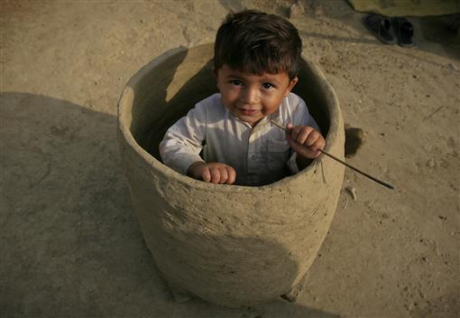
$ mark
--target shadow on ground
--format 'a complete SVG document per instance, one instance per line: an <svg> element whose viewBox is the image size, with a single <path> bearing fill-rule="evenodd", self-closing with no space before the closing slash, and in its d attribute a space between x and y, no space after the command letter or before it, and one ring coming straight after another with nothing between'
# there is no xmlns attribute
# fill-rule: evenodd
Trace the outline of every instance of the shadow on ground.
<svg viewBox="0 0 460 318"><path fill-rule="evenodd" d="M338 317L333 314L278 300L254 307L227 309L198 300L183 304L172 303L166 286L153 264L152 257L144 243L140 229L131 207L128 191L121 167L116 139L116 117L89 110L69 102L48 97L23 93L10 92L0 94L1 173L1 238L2 242L0 270L1 287L0 306L3 315L9 317L246 317Z"/></svg>

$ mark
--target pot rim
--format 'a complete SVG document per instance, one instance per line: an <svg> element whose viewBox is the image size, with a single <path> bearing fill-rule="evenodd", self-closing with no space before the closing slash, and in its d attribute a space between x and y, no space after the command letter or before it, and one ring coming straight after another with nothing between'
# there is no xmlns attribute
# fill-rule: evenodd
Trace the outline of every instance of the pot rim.
<svg viewBox="0 0 460 318"><path fill-rule="evenodd" d="M258 187L235 185L227 185L207 183L181 174L162 163L138 144L130 130L131 117L126 115L133 109L134 93L133 88L143 79L145 75L153 71L155 68L174 56L195 48L213 45L213 43L207 43L196 46L190 48L182 46L166 51L151 61L136 72L130 79L125 86L120 97L118 104L118 129L120 134L119 138L123 138L126 144L133 149L140 159L149 165L153 170L169 180L170 178L186 186L209 191L227 192L231 193L243 191L247 192L258 192L276 189L277 188L285 188L288 183L301 178L306 178L310 172L318 169L326 156L321 155L316 159L309 166L297 173L270 184ZM302 57L309 69L317 79L318 83L325 92L326 105L330 114L329 123L329 130L326 138L326 145L324 149L328 153L337 139L339 132L341 119L341 115L338 100L334 91L319 68L302 53Z"/></svg>

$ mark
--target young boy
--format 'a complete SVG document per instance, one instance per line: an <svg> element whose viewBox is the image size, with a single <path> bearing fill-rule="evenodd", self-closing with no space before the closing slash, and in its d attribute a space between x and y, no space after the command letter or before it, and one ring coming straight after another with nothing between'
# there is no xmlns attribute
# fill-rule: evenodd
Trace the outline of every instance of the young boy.
<svg viewBox="0 0 460 318"><path fill-rule="evenodd" d="M298 172L298 163L306 159L314 159L321 153L317 150L324 148L325 142L314 119L310 116L304 101L299 97L291 92L298 80L297 76L301 60L302 42L295 27L289 22L278 16L255 11L244 11L236 14L229 14L217 33L214 49L214 72L220 94L215 94L201 101L184 117L170 127L160 145L160 153L164 163L179 172L204 181L219 184L232 184L258 186L275 182L290 174ZM288 128L290 135L273 125L269 120L273 120ZM198 154L203 150L204 161Z"/></svg>

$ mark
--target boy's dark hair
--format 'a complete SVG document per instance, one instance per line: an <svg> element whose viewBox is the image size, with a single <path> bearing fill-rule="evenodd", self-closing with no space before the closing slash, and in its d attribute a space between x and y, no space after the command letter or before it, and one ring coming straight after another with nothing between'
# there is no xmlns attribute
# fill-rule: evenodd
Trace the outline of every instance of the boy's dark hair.
<svg viewBox="0 0 460 318"><path fill-rule="evenodd" d="M290 22L276 15L261 12L253 10L249 10L241 12L228 14L217 33L214 49L214 66L216 70L227 64L230 68L254 74L261 74L265 72L275 74L282 72L286 72L292 80L296 77L300 66L302 47L302 43L297 30Z"/></svg>

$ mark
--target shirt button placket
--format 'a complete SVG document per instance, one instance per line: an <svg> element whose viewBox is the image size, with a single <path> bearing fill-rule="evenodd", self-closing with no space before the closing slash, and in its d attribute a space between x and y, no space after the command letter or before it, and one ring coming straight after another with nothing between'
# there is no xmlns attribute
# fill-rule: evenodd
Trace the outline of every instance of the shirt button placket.
<svg viewBox="0 0 460 318"><path fill-rule="evenodd" d="M254 172L255 164L254 159L255 161L256 156L254 147L253 138L254 140L254 135L253 131L250 132L248 143L248 173L251 174Z"/></svg>

